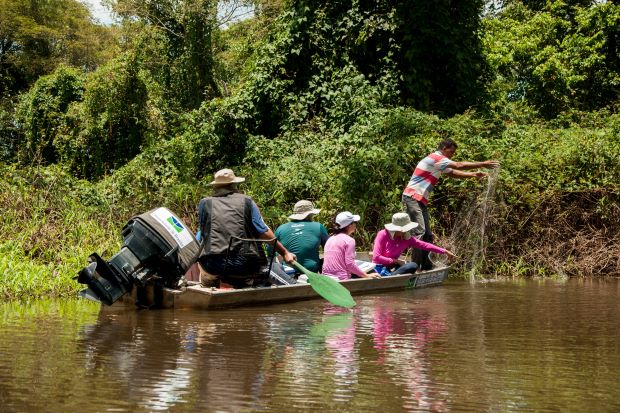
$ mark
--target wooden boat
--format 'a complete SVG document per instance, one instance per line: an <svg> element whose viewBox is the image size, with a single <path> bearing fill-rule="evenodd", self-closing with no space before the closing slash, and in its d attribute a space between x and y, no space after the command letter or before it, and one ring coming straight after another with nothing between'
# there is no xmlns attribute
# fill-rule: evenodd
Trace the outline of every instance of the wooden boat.
<svg viewBox="0 0 620 413"><path fill-rule="evenodd" d="M186 286L179 290L168 289L164 288L161 296L155 299L156 294L152 289L147 291L147 306L150 302L161 301L160 307L177 309L188 308L206 310L233 307L260 305L321 298L312 288L310 284L301 284L241 289L219 289L211 287L203 287L198 284ZM450 266L440 266L431 270L412 274L393 275L377 279L371 278L351 279L340 282L354 295L358 295L403 289L416 289L440 285L447 278ZM121 306L135 308L135 288L133 295L127 295L109 308L117 308Z"/></svg>

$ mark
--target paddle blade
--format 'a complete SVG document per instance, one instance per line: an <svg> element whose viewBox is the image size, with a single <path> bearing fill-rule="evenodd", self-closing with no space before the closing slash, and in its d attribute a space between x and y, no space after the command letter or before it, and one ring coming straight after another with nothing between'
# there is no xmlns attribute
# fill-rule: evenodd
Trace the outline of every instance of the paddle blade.
<svg viewBox="0 0 620 413"><path fill-rule="evenodd" d="M293 265L308 277L311 286L316 293L333 304L343 307L348 308L354 307L356 304L349 291L336 280L328 276L317 274L308 270L300 264L294 261Z"/></svg>
<svg viewBox="0 0 620 413"><path fill-rule="evenodd" d="M311 337L320 338L325 338L342 332L352 327L353 323L352 312L347 312L342 314L331 315L321 322L312 326L309 332Z"/></svg>

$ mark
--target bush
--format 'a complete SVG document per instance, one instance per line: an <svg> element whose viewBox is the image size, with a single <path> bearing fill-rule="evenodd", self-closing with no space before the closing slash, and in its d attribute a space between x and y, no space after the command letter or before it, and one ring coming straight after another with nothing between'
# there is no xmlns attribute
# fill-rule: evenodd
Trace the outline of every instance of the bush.
<svg viewBox="0 0 620 413"><path fill-rule="evenodd" d="M39 78L28 92L21 97L16 113L16 121L25 138L23 142L18 147L19 159L22 164L36 165L40 164L47 165L55 163L61 158L56 140L65 121L67 111L71 103L81 101L84 91L84 74L76 69L65 66L61 66L50 75Z"/></svg>
<svg viewBox="0 0 620 413"><path fill-rule="evenodd" d="M55 146L61 162L66 165L78 176L91 179L100 177L123 165L139 153L147 138L146 134L148 122L147 109L147 94L146 87L139 74L139 70L134 59L129 54L111 62L88 76L85 82L83 100L72 105L68 111L62 131L55 139Z"/></svg>
<svg viewBox="0 0 620 413"><path fill-rule="evenodd" d="M6 297L23 296L64 295L76 291L78 285L71 278L85 265L87 256L95 250L110 257L120 246L120 230L126 219L96 191L90 183L75 179L60 167L18 169L11 166L0 167L0 208L4 212L0 225L0 296Z"/></svg>

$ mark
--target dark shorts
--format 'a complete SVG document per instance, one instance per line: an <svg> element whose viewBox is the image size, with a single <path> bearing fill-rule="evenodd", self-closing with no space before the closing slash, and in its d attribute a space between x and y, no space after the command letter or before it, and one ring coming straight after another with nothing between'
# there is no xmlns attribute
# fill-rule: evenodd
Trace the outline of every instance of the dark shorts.
<svg viewBox="0 0 620 413"><path fill-rule="evenodd" d="M245 288L255 286L266 286L271 284L282 285L295 284L296 280L285 273L280 264L274 262L269 273L267 272L269 264L267 260L256 257L249 257L240 255L229 257L227 262L225 255L211 255L201 257L199 261L204 270L210 274L215 275L222 281L233 286L235 288Z"/></svg>
<svg viewBox="0 0 620 413"><path fill-rule="evenodd" d="M203 269L210 274L215 275L222 281L233 286L235 288L243 288L260 284L267 281L268 277L264 270L265 260L258 257L249 257L240 255L229 257L227 261L225 255L206 255L199 258L199 262Z"/></svg>

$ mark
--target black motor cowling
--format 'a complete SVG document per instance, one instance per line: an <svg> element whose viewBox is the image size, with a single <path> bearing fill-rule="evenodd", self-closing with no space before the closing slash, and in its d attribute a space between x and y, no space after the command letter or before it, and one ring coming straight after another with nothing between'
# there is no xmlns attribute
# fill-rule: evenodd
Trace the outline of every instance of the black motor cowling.
<svg viewBox="0 0 620 413"><path fill-rule="evenodd" d="M89 258L90 264L79 272L76 278L79 283L86 284L89 288L81 292L82 296L100 301L108 305L112 304L132 289L134 285L143 286L153 280L166 287L174 288L181 277L195 261L200 247L193 234L171 211L163 207L154 209L131 219L122 229L123 248L107 262L94 252Z"/></svg>

